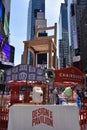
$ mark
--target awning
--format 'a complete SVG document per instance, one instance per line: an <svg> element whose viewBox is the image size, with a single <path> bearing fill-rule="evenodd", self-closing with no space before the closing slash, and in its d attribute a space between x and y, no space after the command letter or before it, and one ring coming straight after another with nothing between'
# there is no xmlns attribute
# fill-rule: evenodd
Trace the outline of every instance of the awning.
<svg viewBox="0 0 87 130"><path fill-rule="evenodd" d="M77 68L73 66L71 66L71 67L58 70L54 70L55 74L56 74L54 82L54 87L55 85L58 86L83 86L84 84L85 76L86 75Z"/></svg>

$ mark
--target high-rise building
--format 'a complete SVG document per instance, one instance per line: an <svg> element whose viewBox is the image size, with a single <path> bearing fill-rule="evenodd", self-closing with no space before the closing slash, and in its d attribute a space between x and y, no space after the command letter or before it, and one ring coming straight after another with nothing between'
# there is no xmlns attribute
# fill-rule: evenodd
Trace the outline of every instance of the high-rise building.
<svg viewBox="0 0 87 130"><path fill-rule="evenodd" d="M0 0L0 69L4 69L3 70L13 66L14 64L14 47L9 44L9 28L10 14L10 8L11 0Z"/></svg>
<svg viewBox="0 0 87 130"><path fill-rule="evenodd" d="M80 49L80 53L82 61L82 68L83 72L87 74L87 3L85 9L83 13L84 15L83 14L80 26L81 32L81 36Z"/></svg>
<svg viewBox="0 0 87 130"><path fill-rule="evenodd" d="M27 27L27 40L31 40L34 39L35 33L35 24L37 19L38 13L42 12L44 16L43 19L44 17L44 21L45 19L45 0L30 0L29 3L28 14Z"/></svg>
<svg viewBox="0 0 87 130"><path fill-rule="evenodd" d="M72 49L73 55L72 53L73 59L72 57L73 61L72 60L73 64L73 65L82 70L83 70L82 66L82 62L84 61L82 61L81 52L82 54L81 49L82 44L81 39L81 34L82 36L81 29L81 22L82 18L84 15L84 9L85 9L87 4L87 0L79 0L75 1L72 1L71 8L71 41Z"/></svg>
<svg viewBox="0 0 87 130"><path fill-rule="evenodd" d="M45 0L30 0L29 3L28 14L27 29L27 40L34 40L35 34L35 27L38 26L40 28L47 27L47 22L45 18ZM47 61L46 63L47 59L47 54L45 53L46 54L41 54L37 53L37 63L36 63L38 67L41 63L41 65L45 65L46 67ZM31 65L33 65L33 56L32 52L28 49L28 56L27 63ZM38 34L39 37L47 36L47 33L46 32L41 30ZM44 58L43 60L43 56L45 56Z"/></svg>
<svg viewBox="0 0 87 130"><path fill-rule="evenodd" d="M68 23L68 31L69 45L69 65L72 65L72 52L71 39L71 6L72 0L65 0L65 3L67 7L67 11Z"/></svg>
<svg viewBox="0 0 87 130"><path fill-rule="evenodd" d="M69 37L70 53L71 65L73 65L78 68L82 70L82 71L86 70L86 66L87 65L86 62L87 64L86 60L87 62L86 57L86 43L83 41L86 41L85 33L86 27L84 26L86 23L86 17L85 15L87 11L86 9L87 7L87 0L65 0L66 6L67 4L68 18L68 23ZM83 29L84 27L84 31Z"/></svg>
<svg viewBox="0 0 87 130"><path fill-rule="evenodd" d="M68 19L67 12L67 8L65 3L62 3L61 6L60 10L59 25L59 56L60 64L60 68L64 68L69 66L69 45L68 30Z"/></svg>

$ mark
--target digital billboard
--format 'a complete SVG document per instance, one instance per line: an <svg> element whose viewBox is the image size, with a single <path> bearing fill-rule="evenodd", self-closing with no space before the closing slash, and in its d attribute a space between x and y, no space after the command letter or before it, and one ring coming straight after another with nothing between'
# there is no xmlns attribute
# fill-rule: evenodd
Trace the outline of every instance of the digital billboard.
<svg viewBox="0 0 87 130"><path fill-rule="evenodd" d="M5 9L3 4L1 0L0 1L0 22L1 20L3 24L4 18Z"/></svg>
<svg viewBox="0 0 87 130"><path fill-rule="evenodd" d="M15 48L7 43L4 43L3 40L3 36L0 36L0 64L6 65L10 65L13 66L14 64L14 54Z"/></svg>
<svg viewBox="0 0 87 130"><path fill-rule="evenodd" d="M3 14L2 9L3 9L1 0L0 3L0 22L2 20L2 16Z"/></svg>

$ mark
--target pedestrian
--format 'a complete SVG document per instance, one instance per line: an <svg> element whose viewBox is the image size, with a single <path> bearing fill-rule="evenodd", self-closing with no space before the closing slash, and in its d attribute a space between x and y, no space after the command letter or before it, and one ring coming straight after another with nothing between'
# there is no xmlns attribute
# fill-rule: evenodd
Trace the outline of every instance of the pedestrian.
<svg viewBox="0 0 87 130"><path fill-rule="evenodd" d="M83 109L82 108L81 96L78 90L76 90L76 103L79 110Z"/></svg>

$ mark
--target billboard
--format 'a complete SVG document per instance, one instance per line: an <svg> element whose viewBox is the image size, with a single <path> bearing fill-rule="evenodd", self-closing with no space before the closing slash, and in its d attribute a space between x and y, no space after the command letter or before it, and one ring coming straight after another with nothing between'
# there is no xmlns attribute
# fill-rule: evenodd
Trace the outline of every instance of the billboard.
<svg viewBox="0 0 87 130"><path fill-rule="evenodd" d="M4 26L3 27L5 35L8 35L9 33L9 26L10 14L10 10L11 0L3 0L2 3L4 8L3 15L3 24Z"/></svg>
<svg viewBox="0 0 87 130"><path fill-rule="evenodd" d="M3 21L4 15L4 9L5 11L3 4L1 0L0 1L0 21L4 22Z"/></svg>
<svg viewBox="0 0 87 130"><path fill-rule="evenodd" d="M3 36L0 36L0 64L10 65L13 66L14 64L14 54L15 48L7 43L3 43Z"/></svg>

